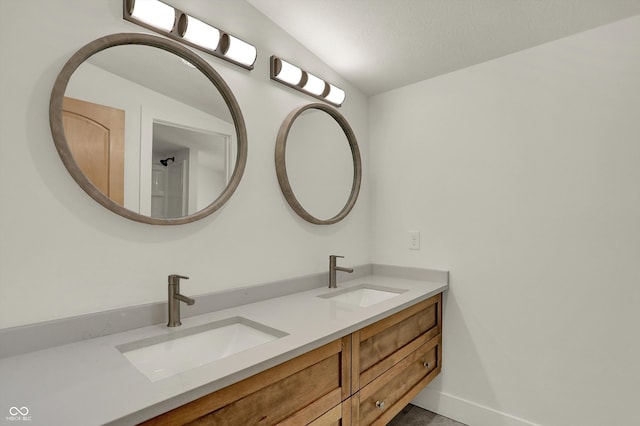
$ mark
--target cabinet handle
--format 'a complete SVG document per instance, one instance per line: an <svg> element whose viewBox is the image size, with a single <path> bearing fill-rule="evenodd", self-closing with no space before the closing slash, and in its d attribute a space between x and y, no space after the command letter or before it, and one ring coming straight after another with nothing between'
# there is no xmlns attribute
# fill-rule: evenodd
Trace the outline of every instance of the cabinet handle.
<svg viewBox="0 0 640 426"><path fill-rule="evenodd" d="M376 407L380 409L384 409L384 405L385 405L384 401L376 401L375 406L376 404Z"/></svg>
<svg viewBox="0 0 640 426"><path fill-rule="evenodd" d="M424 361L426 362L423 362L423 366L426 368L430 368L430 363L428 361Z"/></svg>

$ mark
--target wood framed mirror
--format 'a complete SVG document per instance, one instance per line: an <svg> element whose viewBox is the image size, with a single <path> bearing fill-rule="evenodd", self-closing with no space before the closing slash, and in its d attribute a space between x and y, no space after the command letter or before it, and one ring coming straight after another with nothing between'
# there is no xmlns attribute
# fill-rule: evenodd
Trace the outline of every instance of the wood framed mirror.
<svg viewBox="0 0 640 426"><path fill-rule="evenodd" d="M284 197L295 213L310 223L321 225L334 224L344 219L354 207L360 190L362 175L362 167L360 153L355 135L347 120L334 108L322 103L313 103L296 108L284 119L277 136L275 155L275 162L278 181Z"/></svg>
<svg viewBox="0 0 640 426"><path fill-rule="evenodd" d="M189 223L204 218L221 208L230 198L238 186L246 165L248 144L245 123L238 103L228 85L209 63L183 45L160 37L134 33L120 33L99 38L79 49L66 63L56 79L51 96L49 110L50 124L55 146L67 170L84 191L96 201L111 211L134 221L158 225L173 225Z"/></svg>

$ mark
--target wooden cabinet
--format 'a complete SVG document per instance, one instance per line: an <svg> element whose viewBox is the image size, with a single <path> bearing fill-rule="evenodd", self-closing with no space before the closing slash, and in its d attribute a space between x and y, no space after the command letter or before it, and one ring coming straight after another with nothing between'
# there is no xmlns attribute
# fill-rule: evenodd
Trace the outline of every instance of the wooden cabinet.
<svg viewBox="0 0 640 426"><path fill-rule="evenodd" d="M405 407L440 371L438 357L441 341L438 335L412 352L380 376L364 387L352 397L353 425L384 425Z"/></svg>
<svg viewBox="0 0 640 426"><path fill-rule="evenodd" d="M147 421L142 425L282 425L345 426L384 425L391 419L441 371L441 346L442 295L439 294L317 349Z"/></svg>
<svg viewBox="0 0 640 426"><path fill-rule="evenodd" d="M350 420L350 406L341 402L349 397L350 388L351 336L347 336L237 383L208 395L147 421L142 425L227 425L231 426L246 425L294 425L313 424L317 426L350 424L341 420L345 417ZM349 415L344 416L342 406Z"/></svg>
<svg viewBox="0 0 640 426"><path fill-rule="evenodd" d="M353 365L354 377L352 387L353 393L367 384L422 345L440 333L441 313L441 296L437 295L391 316L364 328L352 334L353 342Z"/></svg>
<svg viewBox="0 0 640 426"><path fill-rule="evenodd" d="M426 386L441 370L441 344L442 296L439 294L433 297L362 329L352 334L352 422L353 426L364 425L384 425L390 420Z"/></svg>

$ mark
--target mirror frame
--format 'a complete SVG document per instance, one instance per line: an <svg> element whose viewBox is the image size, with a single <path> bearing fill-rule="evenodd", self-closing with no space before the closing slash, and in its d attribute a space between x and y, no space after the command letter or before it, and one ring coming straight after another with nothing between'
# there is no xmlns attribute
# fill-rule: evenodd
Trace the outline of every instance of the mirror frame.
<svg viewBox="0 0 640 426"><path fill-rule="evenodd" d="M239 105L230 88L219 74L202 58L187 48L175 42L155 36L138 33L120 33L101 37L87 44L78 50L66 63L55 81L51 95L49 110L50 127L56 148L63 163L73 178L87 194L104 207L121 216L139 222L156 225L174 225L194 222L211 214L222 207L237 189L246 165L248 145L246 127ZM121 45L143 45L162 49L190 62L215 86L227 104L234 123L237 136L237 152L234 170L223 192L208 206L192 214L178 218L162 219L143 215L128 209L112 200L104 194L86 177L73 157L64 130L62 108L64 95L71 76L84 61L93 55L108 48Z"/></svg>
<svg viewBox="0 0 640 426"><path fill-rule="evenodd" d="M305 220L311 223L321 225L334 224L344 219L354 207L359 194L362 177L362 168L361 159L356 137L346 118L334 108L322 103L311 103L294 109L284 120L278 132L275 151L275 158L276 172L280 187L287 202L296 213ZM325 112L335 119L346 135L351 151L354 170L354 176L350 195L346 203L340 212L331 218L325 220L315 217L304 208L296 197L289 181L286 166L285 158L287 138L294 122L303 112L310 109L317 109Z"/></svg>

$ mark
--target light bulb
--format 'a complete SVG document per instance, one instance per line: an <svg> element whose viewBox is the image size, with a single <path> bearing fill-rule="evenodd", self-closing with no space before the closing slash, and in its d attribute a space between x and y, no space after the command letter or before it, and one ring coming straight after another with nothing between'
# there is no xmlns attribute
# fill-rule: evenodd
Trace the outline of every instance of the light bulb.
<svg viewBox="0 0 640 426"><path fill-rule="evenodd" d="M325 98L326 100L337 105L341 105L344 101L345 97L345 92L341 89L331 84L330 85L330 90L326 97Z"/></svg>
<svg viewBox="0 0 640 426"><path fill-rule="evenodd" d="M297 85L300 83L302 76L302 70L299 68L285 61L278 59L280 66L280 71L275 77L282 81L292 85Z"/></svg>
<svg viewBox="0 0 640 426"><path fill-rule="evenodd" d="M256 48L252 45L234 37L227 34L229 41L229 46L227 50L224 54L224 56L235 61L245 65L250 66L255 62L257 56L257 52Z"/></svg>
<svg viewBox="0 0 640 426"><path fill-rule="evenodd" d="M187 15L187 28L183 38L184 39L197 45L213 51L217 48L220 40L220 31L217 29L197 19Z"/></svg>
<svg viewBox="0 0 640 426"><path fill-rule="evenodd" d="M318 96L322 95L325 90L326 84L325 82L312 74L307 72L307 81L303 88L303 90Z"/></svg>
<svg viewBox="0 0 640 426"><path fill-rule="evenodd" d="M136 19L157 28L170 32L173 28L175 21L175 11L173 7L156 0L135 0L133 11L131 12L131 16Z"/></svg>

